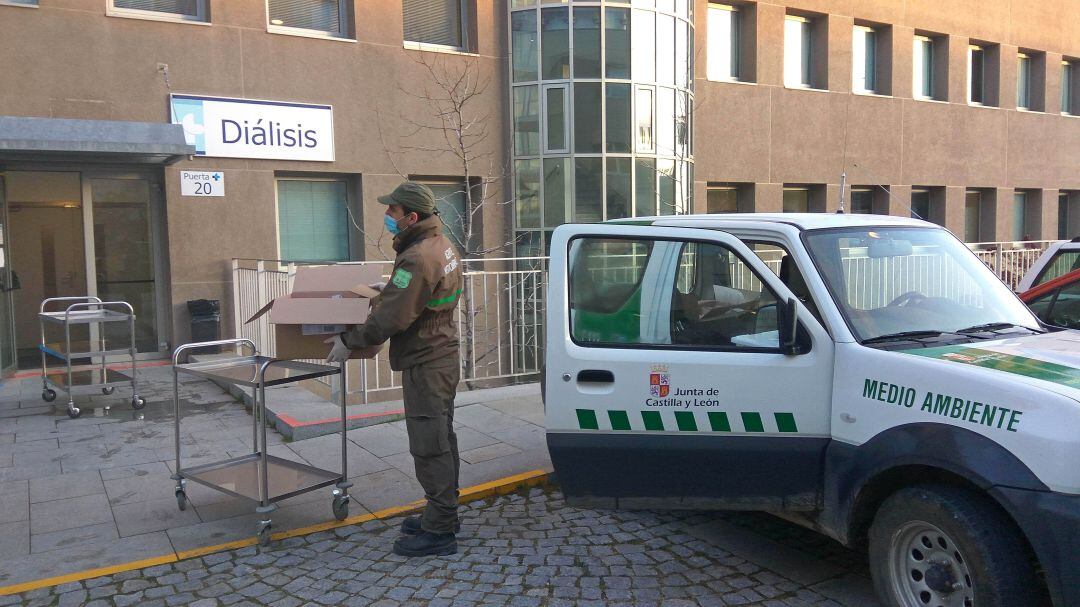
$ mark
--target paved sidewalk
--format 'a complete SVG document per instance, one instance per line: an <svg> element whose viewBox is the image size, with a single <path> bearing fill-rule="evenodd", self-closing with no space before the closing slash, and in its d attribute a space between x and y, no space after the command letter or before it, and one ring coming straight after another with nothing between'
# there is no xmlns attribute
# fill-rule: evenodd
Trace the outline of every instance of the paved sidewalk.
<svg viewBox="0 0 1080 607"><path fill-rule="evenodd" d="M255 530L254 505L189 482L189 508L178 510L170 477L175 466L171 368L164 366L139 369L140 392L149 402L143 411L132 411L127 403L130 393L120 388L112 397L97 395L77 400L85 415L73 421L40 401L40 378L0 382L0 586L165 555L251 537ZM464 487L531 470L550 468L543 431L543 416L537 384L491 391L491 400L459 407L455 418L462 458L461 482ZM353 483L351 516L401 505L422 497L408 450L403 421L349 430L349 474ZM183 466L213 462L252 452L252 419L241 404L211 383L181 376L181 400L185 412L180 440ZM340 438L336 434L288 443L274 432L267 432L270 454L332 470L340 469ZM332 520L329 488L287 499L273 515L275 532ZM476 393L469 393L468 402L476 402Z"/></svg>
<svg viewBox="0 0 1080 607"><path fill-rule="evenodd" d="M816 534L761 514L589 510L566 506L557 490L534 489L464 506L458 554L446 557L406 559L389 553L401 519L369 522L289 539L265 549L250 547L0 598L0 605L21 604L31 607L57 605L168 607L183 606L202 607L271 605L277 607L331 605L360 606L425 605L430 607L484 605L582 607L659 605L673 607L743 605L758 607L871 607L876 604L870 592L865 560ZM776 543L780 551L800 554L801 564L779 568L712 541L710 534L719 526L772 537L759 540Z"/></svg>

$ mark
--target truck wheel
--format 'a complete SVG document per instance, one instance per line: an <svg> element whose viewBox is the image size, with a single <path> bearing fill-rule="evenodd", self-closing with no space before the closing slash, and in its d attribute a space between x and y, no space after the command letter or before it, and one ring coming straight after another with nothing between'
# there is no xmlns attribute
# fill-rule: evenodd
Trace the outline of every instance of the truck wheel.
<svg viewBox="0 0 1080 607"><path fill-rule="evenodd" d="M907 487L891 495L880 507L869 530L869 560L876 592L885 605L904 607L1018 607L1041 605L1042 586L1038 583L1021 534L1009 519L972 491L946 486Z"/></svg>

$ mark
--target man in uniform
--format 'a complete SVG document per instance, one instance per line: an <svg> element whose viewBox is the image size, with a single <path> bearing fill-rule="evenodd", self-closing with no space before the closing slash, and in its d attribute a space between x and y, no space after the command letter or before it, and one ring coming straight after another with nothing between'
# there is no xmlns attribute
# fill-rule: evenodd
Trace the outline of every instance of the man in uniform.
<svg viewBox="0 0 1080 607"><path fill-rule="evenodd" d="M390 342L389 356L392 369L401 371L407 434L418 480L424 489L427 503L421 516L405 518L401 526L402 537L394 543L394 553L405 556L444 555L456 553L459 459L457 440L452 424L456 388L460 378L458 331L454 312L462 290L461 266L454 246L443 234L443 226L436 214L434 194L426 185L406 181L388 195L378 197L379 202L388 206L384 219L387 230L394 234L393 246L396 257L392 273L367 321L325 342L333 345L327 361L339 362L348 358L350 349Z"/></svg>

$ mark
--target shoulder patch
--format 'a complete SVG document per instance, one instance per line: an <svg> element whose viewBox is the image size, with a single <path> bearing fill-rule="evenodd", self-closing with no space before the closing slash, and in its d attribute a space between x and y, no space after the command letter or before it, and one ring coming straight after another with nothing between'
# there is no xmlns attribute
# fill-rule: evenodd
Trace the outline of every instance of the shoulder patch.
<svg viewBox="0 0 1080 607"><path fill-rule="evenodd" d="M392 276L391 281L393 285L399 288L407 288L411 281L412 277L412 273L402 268L397 268Z"/></svg>

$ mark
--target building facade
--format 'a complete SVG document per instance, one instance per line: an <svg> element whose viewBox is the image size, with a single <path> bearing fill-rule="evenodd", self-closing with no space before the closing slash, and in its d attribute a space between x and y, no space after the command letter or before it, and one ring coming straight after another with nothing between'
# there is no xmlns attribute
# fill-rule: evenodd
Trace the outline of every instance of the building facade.
<svg viewBox="0 0 1080 607"><path fill-rule="evenodd" d="M783 3L674 0L0 0L0 222L0 371L36 364L37 308L45 297L90 295L129 301L137 308L139 351L156 358L190 337L187 300L221 299L224 327L231 327L232 258L329 262L392 257L376 197L407 177L429 182L438 195L449 234L467 251L499 256L545 254L549 231L560 223L686 212L833 212L843 198L846 211L919 215L972 242L1069 237L1080 234L1080 0L930 2L923 0L793 0Z"/></svg>

